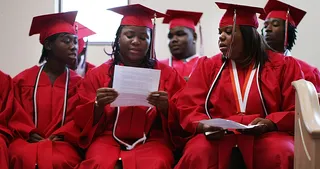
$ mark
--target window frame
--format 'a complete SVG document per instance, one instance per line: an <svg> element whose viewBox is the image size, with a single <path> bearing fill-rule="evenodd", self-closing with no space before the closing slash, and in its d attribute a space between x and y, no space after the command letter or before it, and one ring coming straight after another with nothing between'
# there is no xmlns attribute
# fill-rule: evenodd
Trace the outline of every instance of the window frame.
<svg viewBox="0 0 320 169"><path fill-rule="evenodd" d="M113 41L108 42L110 41L89 41L89 45L104 46L111 46L113 43ZM59 13L62 12L63 4L63 0L58 0L58 11ZM127 0L127 5L131 4L130 1L131 0Z"/></svg>

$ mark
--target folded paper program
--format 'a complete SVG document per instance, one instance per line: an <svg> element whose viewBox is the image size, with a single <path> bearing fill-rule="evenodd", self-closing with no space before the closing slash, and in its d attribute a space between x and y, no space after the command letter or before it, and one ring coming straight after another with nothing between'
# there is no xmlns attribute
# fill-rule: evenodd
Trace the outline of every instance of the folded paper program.
<svg viewBox="0 0 320 169"><path fill-rule="evenodd" d="M252 128L258 125L244 125L240 123L230 120L223 119L219 118L215 118L217 119L201 120L200 123L205 124L211 126L220 127L224 129L247 129Z"/></svg>

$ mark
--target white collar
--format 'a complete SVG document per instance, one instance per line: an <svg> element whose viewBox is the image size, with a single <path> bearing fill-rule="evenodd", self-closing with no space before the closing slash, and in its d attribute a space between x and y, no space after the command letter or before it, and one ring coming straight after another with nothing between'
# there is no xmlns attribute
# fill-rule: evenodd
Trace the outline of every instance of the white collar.
<svg viewBox="0 0 320 169"><path fill-rule="evenodd" d="M195 58L199 56L200 55L196 54L194 55L193 55L189 57L184 60L186 62L188 62Z"/></svg>
<svg viewBox="0 0 320 169"><path fill-rule="evenodd" d="M292 56L291 52L287 49L284 53L284 56Z"/></svg>

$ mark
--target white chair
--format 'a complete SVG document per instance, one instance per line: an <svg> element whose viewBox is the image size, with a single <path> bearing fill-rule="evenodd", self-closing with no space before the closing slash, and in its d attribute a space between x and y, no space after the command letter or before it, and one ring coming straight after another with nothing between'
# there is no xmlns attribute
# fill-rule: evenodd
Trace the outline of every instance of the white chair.
<svg viewBox="0 0 320 169"><path fill-rule="evenodd" d="M295 118L295 137L294 144L295 142L294 155L294 169L320 169L320 118L319 95L314 86L311 82L302 79L297 81L292 82L292 84L296 90L295 99L295 109L296 113Z"/></svg>

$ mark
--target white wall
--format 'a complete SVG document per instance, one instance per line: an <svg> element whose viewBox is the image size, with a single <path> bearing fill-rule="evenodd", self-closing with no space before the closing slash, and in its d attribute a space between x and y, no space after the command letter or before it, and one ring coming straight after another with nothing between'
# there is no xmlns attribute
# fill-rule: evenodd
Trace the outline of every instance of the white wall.
<svg viewBox="0 0 320 169"><path fill-rule="evenodd" d="M29 38L28 33L33 16L55 12L57 4L55 0L34 0L30 1L22 0L0 0L0 19L1 23L0 32L2 39L0 43L0 48L2 52L0 56L0 69L13 76L25 69L37 63L41 53L41 46L36 35ZM140 3L155 9L161 12L165 12L168 8L173 9L191 10L204 12L201 22L204 39L204 49L205 55L211 56L219 52L217 45L218 35L217 29L219 21L224 11L217 8L213 0L129 0L133 3ZM298 39L292 53L296 57L306 61L315 66L320 67L320 58L314 50L318 48L316 39L320 39L320 34L315 33L319 26L317 20L319 13L316 7L320 5L320 1L312 0L305 1L297 0L282 0L285 2L304 9L308 12L298 28ZM156 47L157 57L163 59L170 56L167 44L168 25L161 24L162 18L157 21ZM110 46L89 46L88 53L88 60L97 65L102 63L109 58L103 51L104 47L109 53L111 50ZM229 0L223 2L230 2L263 7L268 0Z"/></svg>
<svg viewBox="0 0 320 169"><path fill-rule="evenodd" d="M15 75L24 69L33 65L38 62L41 52L41 47L38 41L38 36L30 37L28 36L30 25L31 25L32 17L38 15L46 13L50 13L54 12L55 6L55 0L33 0L31 4L30 1L18 0L1 0L0 11L0 19L1 25L0 30L0 35L1 39L0 44L1 53L0 60L0 69L5 72L11 75Z"/></svg>

